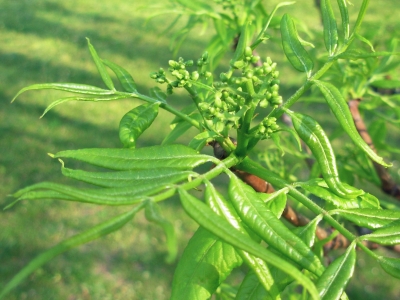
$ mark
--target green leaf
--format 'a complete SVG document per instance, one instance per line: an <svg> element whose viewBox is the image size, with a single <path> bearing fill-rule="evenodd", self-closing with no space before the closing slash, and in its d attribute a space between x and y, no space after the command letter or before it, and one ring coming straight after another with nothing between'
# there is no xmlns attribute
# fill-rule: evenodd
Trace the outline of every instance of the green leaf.
<svg viewBox="0 0 400 300"><path fill-rule="evenodd" d="M122 67L108 60L102 59L102 62L114 72L121 84L124 90L130 93L134 93L137 92L137 87L135 82L131 75Z"/></svg>
<svg viewBox="0 0 400 300"><path fill-rule="evenodd" d="M195 172L171 168L161 168L138 170L119 171L111 172L110 171L104 172L90 172L82 170L76 170L62 167L62 175L72 178L102 187L126 187L154 182L164 183L167 182L172 184L186 179L190 176L197 176Z"/></svg>
<svg viewBox="0 0 400 300"><path fill-rule="evenodd" d="M265 202L266 208L270 210L277 218L280 218L286 206L288 189L284 188L269 194L263 193L258 193L258 196Z"/></svg>
<svg viewBox="0 0 400 300"><path fill-rule="evenodd" d="M314 119L309 116L292 112L288 110L286 112L291 116L294 128L301 138L308 146L318 162L321 169L322 175L326 182L332 192L341 197L348 198L354 198L363 193L362 191L348 188L339 180L339 176L336 164L336 159L329 140L322 128Z"/></svg>
<svg viewBox="0 0 400 300"><path fill-rule="evenodd" d="M324 38L326 49L327 49L330 56L332 56L336 49L337 48L338 38L337 26L334 14L332 8L330 0L321 0L321 10L324 29Z"/></svg>
<svg viewBox="0 0 400 300"><path fill-rule="evenodd" d="M114 95L116 91L102 89L94 86L82 84L70 83L48 83L44 84L37 84L31 85L20 90L17 94L12 100L12 102L21 94L26 91L33 90L51 89L64 91L74 93L90 95L104 96L109 95Z"/></svg>
<svg viewBox="0 0 400 300"><path fill-rule="evenodd" d="M342 28L345 42L348 40L349 36L349 29L350 31L349 24L349 17L347 5L347 0L337 0L337 1L340 11L342 22Z"/></svg>
<svg viewBox="0 0 400 300"><path fill-rule="evenodd" d="M355 243L352 243L347 249L345 253L338 258L337 258L329 265L325 271L318 280L316 284L318 290L321 298L321 300L339 300L341 297L348 282L353 275L356 259Z"/></svg>
<svg viewBox="0 0 400 300"><path fill-rule="evenodd" d="M281 32L283 49L287 58L296 70L310 74L313 68L313 61L308 53L301 44L294 22L288 14L285 14L281 20Z"/></svg>
<svg viewBox="0 0 400 300"><path fill-rule="evenodd" d="M288 229L266 206L251 187L247 185L235 176L231 176L229 187L229 196L237 212L243 221L266 242L269 246L274 248L300 265L304 268L317 275L321 274L324 268L319 259L305 243Z"/></svg>
<svg viewBox="0 0 400 300"><path fill-rule="evenodd" d="M243 280L236 295L235 300L264 300L275 299L269 297L268 293L267 292L258 279L257 275L252 271L250 270L246 275ZM279 298L275 298L276 299L281 299L280 296Z"/></svg>
<svg viewBox="0 0 400 300"><path fill-rule="evenodd" d="M370 85L377 88L388 89L392 89L399 88L400 86L400 80L385 79L383 80L376 80L371 82Z"/></svg>
<svg viewBox="0 0 400 300"><path fill-rule="evenodd" d="M102 61L98 55L95 49L90 42L89 38L86 38L88 43L89 50L93 59L100 74L103 81L107 87L111 90L115 90L115 88L110 76L107 71Z"/></svg>
<svg viewBox="0 0 400 300"><path fill-rule="evenodd" d="M366 38L357 33L355 35L356 39L357 38L362 42L368 45L369 46L371 51L374 52L375 52L373 44Z"/></svg>
<svg viewBox="0 0 400 300"><path fill-rule="evenodd" d="M323 215L319 215L316 217L306 225L305 226L297 227L292 230L299 238L303 240L306 245L311 248L314 245L316 232L318 224L321 220Z"/></svg>
<svg viewBox="0 0 400 300"><path fill-rule="evenodd" d="M124 147L129 148L135 148L136 142L139 137L154 121L158 114L158 110L160 103L147 103L136 107L124 115L120 122L119 127L119 137Z"/></svg>
<svg viewBox="0 0 400 300"><path fill-rule="evenodd" d="M162 216L160 208L156 202L150 200L146 202L145 215L146 219L157 224L164 230L166 238L167 243L168 255L165 260L168 264L174 262L177 256L178 250L178 245L176 236L173 224L167 220Z"/></svg>
<svg viewBox="0 0 400 300"><path fill-rule="evenodd" d="M333 213L337 213L344 218L352 222L361 227L369 228L370 229L374 229L386 226L395 221L400 220L400 211L394 210L380 210L368 208L362 208L358 209L351 209L343 210L339 209L330 212Z"/></svg>
<svg viewBox="0 0 400 300"><path fill-rule="evenodd" d="M192 127L193 125L186 121L181 119L177 119L180 121L177 121L173 120L172 126L171 124L172 129L167 135L162 142L162 145L167 145L173 143L178 138L183 135L186 131ZM200 114L195 113L197 114L193 114L189 116L198 121L202 120Z"/></svg>
<svg viewBox="0 0 400 300"><path fill-rule="evenodd" d="M233 57L230 62L231 67L236 68L235 63L242 59L244 55L245 50L251 37L250 34L251 27L249 23L246 23L242 26L237 46L234 54Z"/></svg>
<svg viewBox="0 0 400 300"><path fill-rule="evenodd" d="M84 231L83 232L65 240L54 247L44 252L35 258L12 278L5 286L0 294L0 298L2 298L9 292L22 282L26 277L56 256L70 249L99 238L115 231L119 229L132 219L137 212L142 209L143 205L139 205L131 210L96 226Z"/></svg>
<svg viewBox="0 0 400 300"><path fill-rule="evenodd" d="M150 89L150 96L159 100L160 102L165 103L166 103L167 94L164 92L158 87L154 87Z"/></svg>
<svg viewBox="0 0 400 300"><path fill-rule="evenodd" d="M221 194L217 192L213 185L209 182L206 182L206 187L205 198L207 203L215 213L224 217L233 227L237 229L242 233L248 236L249 234L246 230L241 221L235 210L232 206ZM270 271L269 268L264 261L242 250L236 250L239 254L248 267L255 273L260 282L267 292L269 296L273 299L277 298L279 294L279 290L278 290Z"/></svg>
<svg viewBox="0 0 400 300"><path fill-rule="evenodd" d="M389 56L396 55L400 55L400 52L384 52L386 51L378 52L367 52L357 49L349 49L344 52L336 56L336 58L341 59L348 59L352 60L363 59L372 57Z"/></svg>
<svg viewBox="0 0 400 300"><path fill-rule="evenodd" d="M355 127L354 122L346 101L343 97L338 89L334 86L332 84L320 81L314 81L314 84L318 86L335 116L338 121L344 130L358 147L360 147L371 159L380 164L387 167L392 165L384 162L382 158L377 155L367 144L362 138Z"/></svg>
<svg viewBox="0 0 400 300"><path fill-rule="evenodd" d="M186 247L175 271L172 286L171 300L190 299L209 299L217 288L231 272L236 267L242 265L242 260L233 247L211 233L204 228L200 227L193 236Z"/></svg>
<svg viewBox="0 0 400 300"><path fill-rule="evenodd" d="M18 201L23 200L32 200L43 199L43 195L47 199L49 195L44 195L42 190L47 190L51 191L50 195L57 195L57 199L104 205L110 205L114 206L119 205L128 205L138 203L163 190L171 188L171 184L168 179L163 182L149 182L127 187L94 189L81 189L60 184L45 182L35 184L20 190L13 195ZM59 194L54 194L55 192Z"/></svg>
<svg viewBox="0 0 400 300"><path fill-rule="evenodd" d="M318 293L312 282L295 267L283 259L272 252L266 249L247 236L235 229L223 218L217 215L205 204L189 194L185 190L181 189L179 191L182 205L186 212L201 226L236 248L243 250L253 255L262 259L267 263L278 268L291 276L306 288L310 292L312 299L318 299Z"/></svg>
<svg viewBox="0 0 400 300"><path fill-rule="evenodd" d="M219 136L215 133L211 131L205 131L197 135L190 141L189 146L190 147L197 151L199 151L209 142L213 141L215 137Z"/></svg>
<svg viewBox="0 0 400 300"><path fill-rule="evenodd" d="M86 101L90 102L107 101L111 101L123 99L125 99L128 97L125 95L111 95L111 96L91 97L81 97L77 96L61 98L53 102L48 106L40 117L41 118L49 111L56 106L65 102L76 101Z"/></svg>
<svg viewBox="0 0 400 300"><path fill-rule="evenodd" d="M167 145L163 146L154 146L137 149L90 149L68 150L59 152L52 156L55 158L70 158L78 160L98 166L116 170L134 170L143 169L166 168L172 168L185 170L192 169L197 166L209 161L218 162L218 160L211 156L199 154L194 150L183 145Z"/></svg>
<svg viewBox="0 0 400 300"><path fill-rule="evenodd" d="M392 276L397 278L400 279L400 259L398 258L392 258L380 256L377 261L384 270L386 272Z"/></svg>
<svg viewBox="0 0 400 300"><path fill-rule="evenodd" d="M366 240L374 242L383 245L395 245L400 244L400 221L398 220L396 221L391 223L384 227L378 229L372 233L359 237L363 240Z"/></svg>

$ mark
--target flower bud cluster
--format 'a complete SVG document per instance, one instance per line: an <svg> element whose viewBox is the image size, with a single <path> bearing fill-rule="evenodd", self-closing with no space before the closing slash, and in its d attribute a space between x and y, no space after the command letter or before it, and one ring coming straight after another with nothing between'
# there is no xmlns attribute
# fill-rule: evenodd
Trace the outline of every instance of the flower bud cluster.
<svg viewBox="0 0 400 300"><path fill-rule="evenodd" d="M206 71L202 71L204 66L208 64L208 53L206 52L197 60L196 65L198 67L198 71L194 71L190 72L185 68L194 66L193 60L185 61L181 56L177 61L173 60L169 60L169 66L168 70L174 78L172 81L167 79L165 71L161 67L158 72L154 72L150 74L151 78L156 80L157 83L168 83L167 88L167 94L172 94L174 88L191 87L192 85L191 81L197 81L201 76L207 79L212 76L211 72Z"/></svg>
<svg viewBox="0 0 400 300"><path fill-rule="evenodd" d="M279 130L279 126L276 122L276 118L272 117L266 118L256 127L255 137L262 139L266 139L270 138L270 135L278 130Z"/></svg>

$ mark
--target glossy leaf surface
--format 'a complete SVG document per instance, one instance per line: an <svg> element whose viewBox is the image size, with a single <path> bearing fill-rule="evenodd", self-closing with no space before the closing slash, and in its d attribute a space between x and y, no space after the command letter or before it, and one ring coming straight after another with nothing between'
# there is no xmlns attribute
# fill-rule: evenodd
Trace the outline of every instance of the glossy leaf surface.
<svg viewBox="0 0 400 300"><path fill-rule="evenodd" d="M119 126L119 136L121 143L127 148L135 148L137 139L154 121L158 114L159 103L148 103L136 107L124 115L121 120Z"/></svg>
<svg viewBox="0 0 400 300"><path fill-rule="evenodd" d="M311 272L318 275L322 274L323 266L317 257L305 243L288 229L266 206L264 202L259 198L252 188L245 184L235 176L231 176L229 188L229 196L235 208L242 220L266 242L269 246L274 248L300 265Z"/></svg>
<svg viewBox="0 0 400 300"><path fill-rule="evenodd" d="M108 60L103 59L102 62L114 72L121 84L124 90L131 93L136 92L137 92L137 87L135 82L131 75L122 67Z"/></svg>
<svg viewBox="0 0 400 300"><path fill-rule="evenodd" d="M395 245L400 244L400 220L393 222L384 227L378 229L372 233L370 234L365 235L361 237L364 240L366 240L374 242L383 245Z"/></svg>
<svg viewBox="0 0 400 300"><path fill-rule="evenodd" d="M286 56L295 69L301 72L311 72L313 68L313 62L309 54L304 48L301 43L294 23L291 17L286 13L281 20L281 32L283 49Z"/></svg>
<svg viewBox="0 0 400 300"><path fill-rule="evenodd" d="M334 14L332 8L330 0L321 0L321 10L324 29L324 40L326 48L328 51L329 55L333 55L333 54L337 47L338 39L338 35L337 26Z"/></svg>
<svg viewBox="0 0 400 300"><path fill-rule="evenodd" d="M337 210L333 211L336 213L357 225L363 227L371 229L375 229L389 225L391 223L400 219L400 211L394 210L379 210L367 208L363 208L361 209Z"/></svg>
<svg viewBox="0 0 400 300"><path fill-rule="evenodd" d="M216 214L206 205L183 190L179 190L181 201L186 212L198 223L206 229L233 246L249 253L264 260L269 264L275 266L297 280L301 284L309 291L313 299L318 299L318 294L315 287L311 281L292 265L286 261L257 243L247 236L235 229L224 219Z"/></svg>
<svg viewBox="0 0 400 300"><path fill-rule="evenodd" d="M320 81L314 81L314 84L316 84L324 96L333 113L340 124L344 130L346 132L356 145L360 147L371 159L380 164L387 167L392 165L384 162L382 158L377 155L366 143L362 138L355 127L354 122L346 101L340 92L336 87L329 83Z"/></svg>
<svg viewBox="0 0 400 300"><path fill-rule="evenodd" d="M385 257L382 256L378 258L378 262L383 269L389 274L399 279L400 279L400 260L399 258L395 258Z"/></svg>
<svg viewBox="0 0 400 300"><path fill-rule="evenodd" d="M337 1L340 11L342 22L342 28L345 42L349 37L349 30L350 32L349 23L349 15L347 5L347 0L337 0Z"/></svg>
<svg viewBox="0 0 400 300"><path fill-rule="evenodd" d="M164 168L187 169L191 169L208 161L218 161L213 157L199 154L194 150L186 146L180 145L167 145L163 146L155 146L137 149L91 149L69 150L56 153L53 157L58 158L70 158L78 160L98 166L116 170L130 170L145 169Z"/></svg>
<svg viewBox="0 0 400 300"><path fill-rule="evenodd" d="M338 300L340 299L347 284L353 274L356 261L355 242L348 247L348 248L344 254L337 258L329 265L325 271L318 280L316 284L319 293L322 300Z"/></svg>

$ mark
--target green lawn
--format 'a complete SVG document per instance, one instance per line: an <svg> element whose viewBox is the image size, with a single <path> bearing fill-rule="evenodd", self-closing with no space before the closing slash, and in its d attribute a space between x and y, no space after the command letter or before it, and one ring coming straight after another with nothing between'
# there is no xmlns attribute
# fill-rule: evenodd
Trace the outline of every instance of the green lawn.
<svg viewBox="0 0 400 300"><path fill-rule="evenodd" d="M88 51L85 37L89 38L101 56L123 66L132 73L141 91L146 91L153 86L149 73L167 65L167 61L172 58L168 41L173 33L162 33L172 18L168 16L161 16L152 20L145 26L146 19L155 10L145 9L146 1L112 1L0 0L0 208L11 202L8 195L25 186L42 181L68 182L60 175L60 163L46 154L68 149L121 146L118 137L118 123L124 113L139 103L133 100L104 103L70 103L57 107L40 120L39 117L47 105L62 94L57 92L33 91L23 94L11 105L10 101L19 89L30 84L49 82L74 82L103 86ZM63 254L33 273L20 287L9 295L6 299L86 299L168 299L175 264L165 264L166 247L164 235L160 228L148 223L141 212L132 222L116 233ZM21 202L8 210L0 212L0 288L20 269L38 254L66 238L126 210L126 208L102 207L50 200L44 201ZM399 299L400 292L396 287L398 282L388 277L374 263L371 267L368 258L361 256L349 294L356 299ZM166 217L173 221L178 235L181 252L196 227L180 208L178 200L172 199L162 204ZM368 18L370 22L379 18L395 29L400 27L397 0L387 1L372 2ZM138 146L159 144L167 132L172 115L162 112L150 130L144 134ZM277 46L264 46L265 54L282 63L282 83L290 89L303 79L283 63L284 59ZM199 35L200 29L192 34L179 52L180 56L192 59L199 57L210 33ZM306 15L314 17L305 20L312 30L320 30L319 16L311 0L284 9L298 18ZM179 105L189 99L178 93L172 101ZM276 1L270 1L266 8L271 8ZM356 7L361 1L353 1ZM241 276L240 269L235 276Z"/></svg>

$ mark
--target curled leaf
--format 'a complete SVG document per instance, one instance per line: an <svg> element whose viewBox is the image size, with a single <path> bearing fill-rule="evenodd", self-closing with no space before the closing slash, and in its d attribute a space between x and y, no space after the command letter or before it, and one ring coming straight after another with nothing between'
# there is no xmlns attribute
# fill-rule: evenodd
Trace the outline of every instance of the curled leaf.
<svg viewBox="0 0 400 300"><path fill-rule="evenodd" d="M121 84L125 91L132 93L137 92L137 87L135 82L131 75L122 67L110 61L106 60L102 60L102 62L114 72Z"/></svg>
<svg viewBox="0 0 400 300"><path fill-rule="evenodd" d="M337 47L338 39L337 25L330 1L331 0L321 0L321 10L324 29L324 38L326 49L328 50L329 54L330 55L334 55L333 54Z"/></svg>

